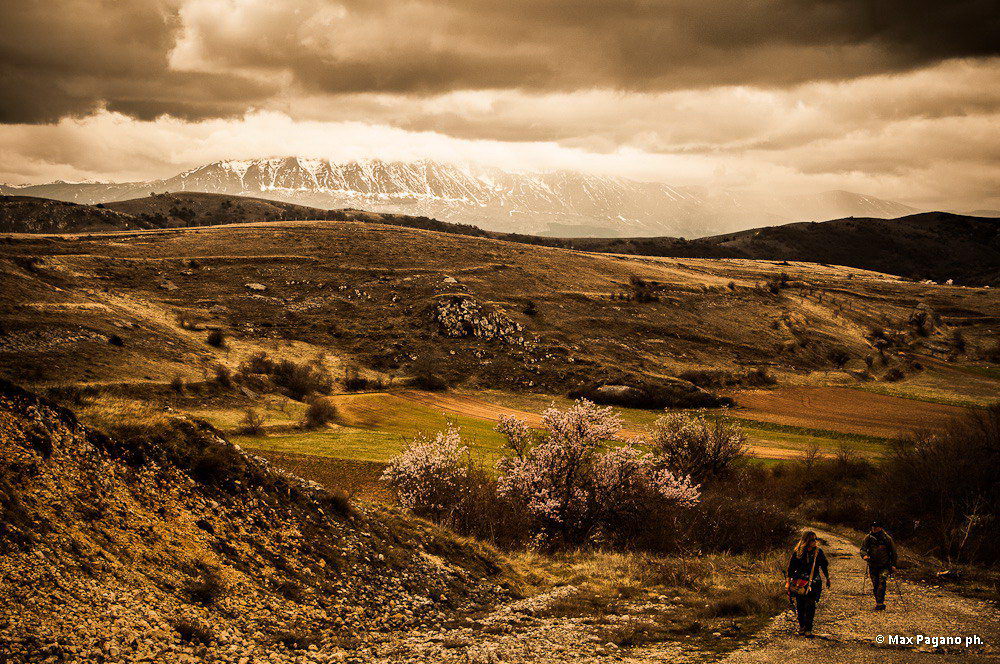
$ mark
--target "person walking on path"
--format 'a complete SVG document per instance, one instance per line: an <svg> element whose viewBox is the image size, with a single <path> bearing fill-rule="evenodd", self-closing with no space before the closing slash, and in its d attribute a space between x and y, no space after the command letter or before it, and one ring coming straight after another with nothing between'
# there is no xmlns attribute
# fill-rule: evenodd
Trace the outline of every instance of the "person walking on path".
<svg viewBox="0 0 1000 664"><path fill-rule="evenodd" d="M826 577L826 587L830 588L829 564L826 556L818 544L816 533L812 531L803 532L790 557L786 574L786 588L794 601L796 614L799 626L799 634L811 638L816 607L822 592L822 581L821 574Z"/></svg>
<svg viewBox="0 0 1000 664"><path fill-rule="evenodd" d="M868 563L868 571L872 584L872 589L876 603L875 610L880 611L885 609L885 596L889 577L895 570L897 562L897 555L896 548L892 539L879 522L873 522L870 531L865 538L860 549L860 556Z"/></svg>

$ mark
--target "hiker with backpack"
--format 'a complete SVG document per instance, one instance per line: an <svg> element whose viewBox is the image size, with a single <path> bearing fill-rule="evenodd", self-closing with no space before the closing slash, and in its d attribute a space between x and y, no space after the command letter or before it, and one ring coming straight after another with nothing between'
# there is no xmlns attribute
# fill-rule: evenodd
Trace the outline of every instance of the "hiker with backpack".
<svg viewBox="0 0 1000 664"><path fill-rule="evenodd" d="M868 563L868 571L876 604L875 611L885 610L885 596L889 577L895 570L897 562L897 554L894 542L879 522L873 522L870 531L865 538L860 549L860 556Z"/></svg>
<svg viewBox="0 0 1000 664"><path fill-rule="evenodd" d="M786 588L794 604L799 626L799 634L811 638L816 607L822 592L822 581L821 574L826 577L826 587L830 588L830 580L827 557L818 544L816 533L812 531L804 531L795 547L789 561L786 574Z"/></svg>

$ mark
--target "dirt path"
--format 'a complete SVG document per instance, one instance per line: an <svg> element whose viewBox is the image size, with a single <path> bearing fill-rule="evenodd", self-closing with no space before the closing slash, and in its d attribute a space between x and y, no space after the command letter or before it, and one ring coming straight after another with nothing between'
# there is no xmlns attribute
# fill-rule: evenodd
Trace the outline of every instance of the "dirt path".
<svg viewBox="0 0 1000 664"><path fill-rule="evenodd" d="M401 397L440 410L491 421L498 421L502 415L515 416L523 420L531 427L539 428L543 426L540 414L508 407L479 399L471 396L448 393L434 393L410 390L398 393ZM798 458L803 455L803 451L768 445L765 441L756 440L750 444L750 454L756 457L770 459L789 459ZM645 432L640 429L625 427L620 431L625 438L640 438L645 436Z"/></svg>
<svg viewBox="0 0 1000 664"><path fill-rule="evenodd" d="M1000 609L985 602L965 598L945 590L919 583L900 582L901 597L896 591L895 581L891 581L886 611L877 613L872 610L873 602L870 592L860 593L865 567L855 544L831 533L819 533L827 542L824 548L831 561L832 590L825 590L817 614L814 639L807 639L794 635L794 623L786 616L777 617L762 637L724 659L727 664L784 663L808 664L849 662L855 664L934 662L1000 662ZM930 637L980 637L984 643L980 645L944 645L937 648L927 644L891 645L888 639L894 635L912 637L923 635ZM880 636L886 641L880 645L877 641Z"/></svg>
<svg viewBox="0 0 1000 664"><path fill-rule="evenodd" d="M939 429L952 418L964 414L966 409L955 406L885 395L843 387L818 387L788 386L767 390L741 390L729 394L738 401L738 407L734 412L735 416L766 422L864 435L890 437L916 429Z"/></svg>

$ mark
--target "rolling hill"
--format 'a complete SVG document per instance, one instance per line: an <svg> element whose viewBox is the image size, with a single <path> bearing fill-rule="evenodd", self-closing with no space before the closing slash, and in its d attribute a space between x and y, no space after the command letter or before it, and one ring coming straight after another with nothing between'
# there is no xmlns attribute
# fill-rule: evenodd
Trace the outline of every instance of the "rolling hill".
<svg viewBox="0 0 1000 664"><path fill-rule="evenodd" d="M365 222L281 221L262 223L60 237L11 236L0 243L0 360L5 372L34 382L164 380L176 375L202 380L217 362L234 366L256 352L276 353L286 341L296 344L289 353L301 360L324 352L392 377L406 378L431 369L451 384L563 394L598 383L669 381L689 370L710 368L736 372L761 365L794 374L846 364L861 369L883 341L870 330L882 330L892 340L949 353L951 326L961 326L970 353L995 338L996 299L989 290L928 286L854 268L762 261L622 256L576 251ZM205 343L208 329L224 329L234 342L222 351ZM917 313L925 326L914 332Z"/></svg>
<svg viewBox="0 0 1000 664"><path fill-rule="evenodd" d="M788 224L687 241L676 238L640 238L608 240L594 239L569 240L565 245L584 250L657 256L739 258L809 262L850 266L894 274L917 280L927 279L973 285L1000 285L1000 220L931 211L894 219L856 218L839 219L820 223L810 222Z"/></svg>
<svg viewBox="0 0 1000 664"><path fill-rule="evenodd" d="M132 215L94 206L26 196L0 196L0 232L33 233L50 233L139 229L153 227Z"/></svg>
<svg viewBox="0 0 1000 664"><path fill-rule="evenodd" d="M896 219L854 218L787 224L692 240L673 237L596 238L558 238L486 231L476 226L407 215L372 212L353 209L327 210L262 199L187 191L181 194L161 194L92 206L27 197L0 198L0 229L7 232L78 232L211 225L286 220L362 221L585 251L669 257L736 258L823 263L862 268L920 280L927 279L973 285L1000 285L1000 223L996 219L937 212L912 215Z"/></svg>
<svg viewBox="0 0 1000 664"><path fill-rule="evenodd" d="M552 236L605 237L672 235L696 237L782 222L827 219L851 215L895 217L914 210L898 203L844 191L792 196L760 195L707 187L684 187L569 171L527 172L472 166L465 167L431 161L404 162L375 160L342 162L296 157L215 162L159 181L122 183L56 183L18 187L0 187L0 193L37 196L83 203L112 202L158 193L205 192L265 198L326 209L359 208L380 212L431 217L446 221L476 225L487 230Z"/></svg>

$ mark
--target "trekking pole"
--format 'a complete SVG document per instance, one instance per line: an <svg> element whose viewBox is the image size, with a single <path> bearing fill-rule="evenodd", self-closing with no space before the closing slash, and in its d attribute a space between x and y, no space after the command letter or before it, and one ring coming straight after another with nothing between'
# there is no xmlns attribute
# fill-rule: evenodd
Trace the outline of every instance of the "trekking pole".
<svg viewBox="0 0 1000 664"><path fill-rule="evenodd" d="M861 593L862 596L864 596L868 578L870 574L870 564L866 559L866 567L865 571L863 575Z"/></svg>

